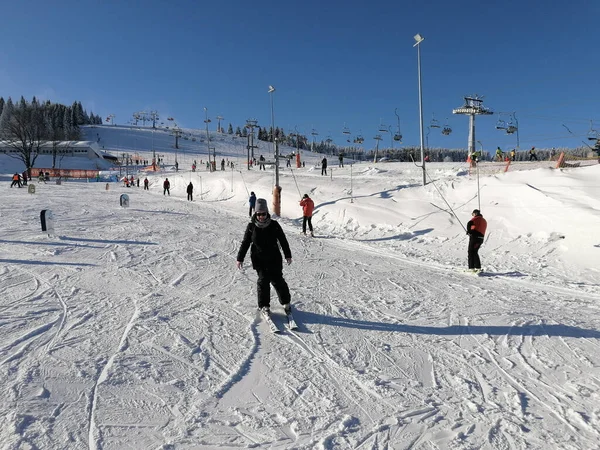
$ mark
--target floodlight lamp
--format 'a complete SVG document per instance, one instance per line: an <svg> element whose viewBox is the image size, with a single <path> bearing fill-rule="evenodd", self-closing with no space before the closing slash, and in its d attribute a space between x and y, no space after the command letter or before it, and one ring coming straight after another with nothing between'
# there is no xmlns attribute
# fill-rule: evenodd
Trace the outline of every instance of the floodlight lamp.
<svg viewBox="0 0 600 450"><path fill-rule="evenodd" d="M276 90L273 86L269 85L269 88L268 93L271 93L275 91Z"/></svg>
<svg viewBox="0 0 600 450"><path fill-rule="evenodd" d="M424 39L420 34L416 34L414 37L414 38L416 42L413 46L413 47L419 45Z"/></svg>

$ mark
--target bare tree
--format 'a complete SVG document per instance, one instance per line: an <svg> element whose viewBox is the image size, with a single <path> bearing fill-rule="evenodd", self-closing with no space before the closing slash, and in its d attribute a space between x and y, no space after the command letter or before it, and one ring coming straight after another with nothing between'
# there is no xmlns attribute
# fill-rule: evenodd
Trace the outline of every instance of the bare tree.
<svg viewBox="0 0 600 450"><path fill-rule="evenodd" d="M16 152L7 153L10 157L21 160L29 173L37 158L44 133L44 126L40 121L33 117L35 115L30 108L15 107L9 119L2 130L2 134L8 146L16 150Z"/></svg>

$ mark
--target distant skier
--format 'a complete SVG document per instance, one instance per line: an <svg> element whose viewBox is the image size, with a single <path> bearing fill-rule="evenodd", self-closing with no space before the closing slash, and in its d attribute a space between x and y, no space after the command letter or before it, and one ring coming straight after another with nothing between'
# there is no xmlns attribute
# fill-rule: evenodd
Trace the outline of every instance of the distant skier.
<svg viewBox="0 0 600 450"><path fill-rule="evenodd" d="M168 179L167 177L163 183L163 195L165 195L168 193L169 197L170 195L170 183Z"/></svg>
<svg viewBox="0 0 600 450"><path fill-rule="evenodd" d="M265 159L263 155L260 155L259 160L259 170L266 170L265 167Z"/></svg>
<svg viewBox="0 0 600 450"><path fill-rule="evenodd" d="M514 149L513 148L510 152L510 157L511 161L516 161L516 150Z"/></svg>
<svg viewBox="0 0 600 450"><path fill-rule="evenodd" d="M190 182L186 189L187 193L187 200L189 201L193 201L193 186L192 182Z"/></svg>
<svg viewBox="0 0 600 450"><path fill-rule="evenodd" d="M28 172L26 169L24 172L23 170L22 176L23 186L27 186L28 182Z"/></svg>
<svg viewBox="0 0 600 450"><path fill-rule="evenodd" d="M344 155L342 151L338 156L339 163L339 167L343 168L344 166Z"/></svg>
<svg viewBox="0 0 600 450"><path fill-rule="evenodd" d="M251 248L251 256L252 266L258 273L257 288L258 306L263 312L270 313L270 283L274 286L280 303L286 312L290 311L290 303L291 297L288 285L283 277L283 265L280 247L283 251L287 263L291 264L292 256L287 239L279 223L271 218L268 212L267 201L259 197L256 202L256 211L246 229L237 257L237 268L242 269L244 259L249 248Z"/></svg>
<svg viewBox="0 0 600 450"><path fill-rule="evenodd" d="M225 159L222 159L221 162L221 170L224 171L225 171Z"/></svg>
<svg viewBox="0 0 600 450"><path fill-rule="evenodd" d="M144 180L144 190L149 190L149 181L146 176L146 178Z"/></svg>
<svg viewBox="0 0 600 450"><path fill-rule="evenodd" d="M327 159L328 158L324 157L321 162L321 168L322 166L321 175L327 175Z"/></svg>
<svg viewBox="0 0 600 450"><path fill-rule="evenodd" d="M313 238L314 236L312 222L312 216L314 209L314 203L312 199L307 195L309 194L304 194L303 198L299 203L303 210L303 216L302 233L306 236L306 228L307 222L309 228L310 234Z"/></svg>
<svg viewBox="0 0 600 450"><path fill-rule="evenodd" d="M532 147L529 152L529 161L535 160L538 161L538 159L536 153L535 147Z"/></svg>
<svg viewBox="0 0 600 450"><path fill-rule="evenodd" d="M252 191L249 198L249 216L251 217L255 210L256 200L256 196L254 192Z"/></svg>
<svg viewBox="0 0 600 450"><path fill-rule="evenodd" d="M487 222L483 217L478 209L472 211L472 219L467 224L467 234L469 235L468 254L468 266L470 270L477 272L481 272L481 262L478 253L479 249L483 243L487 226Z"/></svg>
<svg viewBox="0 0 600 450"><path fill-rule="evenodd" d="M21 182L21 178L19 174L17 173L15 173L12 178L12 182L10 186L11 188L16 185L17 185L18 188L21 188L22 186Z"/></svg>
<svg viewBox="0 0 600 450"><path fill-rule="evenodd" d="M496 152L496 160L498 161L502 161L503 159L503 153L500 147L497 147Z"/></svg>

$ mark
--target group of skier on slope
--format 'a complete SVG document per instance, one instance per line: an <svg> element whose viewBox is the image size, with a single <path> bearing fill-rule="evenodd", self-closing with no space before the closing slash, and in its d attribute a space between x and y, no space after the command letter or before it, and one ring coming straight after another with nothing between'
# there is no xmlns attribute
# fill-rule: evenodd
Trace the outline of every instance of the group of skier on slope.
<svg viewBox="0 0 600 450"><path fill-rule="evenodd" d="M249 210L250 222L247 226L236 259L237 268L242 269L244 260L249 249L253 269L258 273L257 286L258 308L265 314L270 315L270 284L275 288L279 302L284 308L286 315L291 313L291 300L289 288L283 276L283 262L280 247L288 265L292 263L292 256L289 244L283 230L278 222L273 219L269 213L266 199L256 197L255 193L251 192L249 199ZM478 252L484 241L487 224L479 209L475 209L472 213L472 217L467 224L466 231L469 236L468 253L468 269L476 273L481 272L481 264ZM311 236L314 236L312 222L314 203L308 194L304 194L299 203L303 210L303 219L302 232L305 236L307 223Z"/></svg>

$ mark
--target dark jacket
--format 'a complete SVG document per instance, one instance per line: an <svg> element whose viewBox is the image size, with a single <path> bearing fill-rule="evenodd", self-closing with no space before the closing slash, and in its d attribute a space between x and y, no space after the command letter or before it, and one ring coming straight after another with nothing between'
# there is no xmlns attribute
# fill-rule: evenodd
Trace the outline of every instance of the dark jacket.
<svg viewBox="0 0 600 450"><path fill-rule="evenodd" d="M249 197L249 206L253 208L255 207L256 203L256 197L254 194Z"/></svg>
<svg viewBox="0 0 600 450"><path fill-rule="evenodd" d="M163 188L165 189L169 189L170 187L170 182L167 180L166 179L163 183Z"/></svg>
<svg viewBox="0 0 600 450"><path fill-rule="evenodd" d="M193 192L193 186L191 182L190 184L188 184L187 188L187 192L188 194L192 194Z"/></svg>
<svg viewBox="0 0 600 450"><path fill-rule="evenodd" d="M480 213L479 215L473 217L467 224L467 234L483 239L486 231L487 226L487 222Z"/></svg>
<svg viewBox="0 0 600 450"><path fill-rule="evenodd" d="M283 262L279 246L280 245L286 259L292 258L290 247L283 231L279 223L273 220L264 228L260 228L255 225L256 217L254 214L252 221L247 226L237 257L237 261L243 262L249 248L251 248L251 260L254 269L258 270L262 268L278 269L282 271Z"/></svg>

